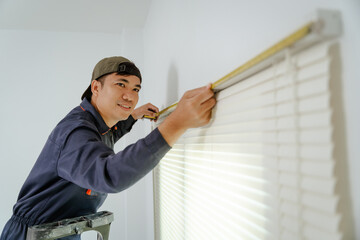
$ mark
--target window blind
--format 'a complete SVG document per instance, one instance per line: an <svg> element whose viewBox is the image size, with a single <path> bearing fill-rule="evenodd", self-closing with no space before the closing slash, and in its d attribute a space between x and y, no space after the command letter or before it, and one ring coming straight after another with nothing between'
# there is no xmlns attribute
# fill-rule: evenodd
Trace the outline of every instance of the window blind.
<svg viewBox="0 0 360 240"><path fill-rule="evenodd" d="M329 85L333 57L330 50L334 42L323 42L295 54L286 51L285 60L274 62L271 66L216 94L217 102L211 123L204 127L188 130L154 170L155 239L321 239L334 240L342 237L339 227L341 216L336 210L338 198L335 192L335 186L333 146L331 117L330 94Z"/></svg>

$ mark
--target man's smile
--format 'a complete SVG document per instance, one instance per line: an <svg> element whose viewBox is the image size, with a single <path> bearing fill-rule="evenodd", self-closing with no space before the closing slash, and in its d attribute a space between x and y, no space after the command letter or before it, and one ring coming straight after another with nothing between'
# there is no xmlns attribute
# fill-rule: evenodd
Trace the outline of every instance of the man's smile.
<svg viewBox="0 0 360 240"><path fill-rule="evenodd" d="M124 104L120 104L118 103L117 105L126 110L130 110L131 108L131 106L125 105Z"/></svg>

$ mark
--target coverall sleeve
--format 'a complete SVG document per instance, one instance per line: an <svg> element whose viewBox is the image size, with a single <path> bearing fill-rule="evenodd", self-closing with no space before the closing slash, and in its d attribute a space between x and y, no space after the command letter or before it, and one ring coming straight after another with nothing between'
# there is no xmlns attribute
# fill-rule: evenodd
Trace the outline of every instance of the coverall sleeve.
<svg viewBox="0 0 360 240"><path fill-rule="evenodd" d="M144 138L127 147L122 151L116 153L102 142L98 133L89 128L82 127L74 130L69 136L62 150L58 159L57 166L58 175L62 178L74 183L81 187L91 189L98 192L109 193L119 192L129 187L139 180L155 167L160 160L171 148L164 139L157 128Z"/></svg>
<svg viewBox="0 0 360 240"><path fill-rule="evenodd" d="M136 120L130 115L128 119L126 120L120 121L116 124L117 128L117 132L116 130L114 136L114 141L115 143L123 136L131 130L133 125L134 125L137 120Z"/></svg>

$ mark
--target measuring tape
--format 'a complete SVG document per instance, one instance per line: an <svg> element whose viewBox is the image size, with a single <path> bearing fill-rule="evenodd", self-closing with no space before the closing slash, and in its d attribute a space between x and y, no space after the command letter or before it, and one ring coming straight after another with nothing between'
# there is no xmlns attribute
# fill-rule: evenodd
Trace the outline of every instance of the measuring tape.
<svg viewBox="0 0 360 240"><path fill-rule="evenodd" d="M310 22L301 28L279 42L253 58L241 66L237 68L217 81L211 85L211 90L216 91L218 87L241 73L242 73L258 64L268 58L272 56L282 50L290 46L299 40L311 33L312 27L314 24L314 22ZM157 119L161 115L170 109L176 107L178 103L175 103L170 106L162 110L158 113L156 117L153 117L145 115L144 118L153 119Z"/></svg>

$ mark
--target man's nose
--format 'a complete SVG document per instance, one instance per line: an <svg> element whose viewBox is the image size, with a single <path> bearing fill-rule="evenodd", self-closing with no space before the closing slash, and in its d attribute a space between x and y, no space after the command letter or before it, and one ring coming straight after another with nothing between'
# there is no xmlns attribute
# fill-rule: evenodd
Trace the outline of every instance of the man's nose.
<svg viewBox="0 0 360 240"><path fill-rule="evenodd" d="M122 96L124 100L131 101L135 100L134 99L134 95L135 95L133 91L129 90L127 90L123 92L123 96Z"/></svg>

